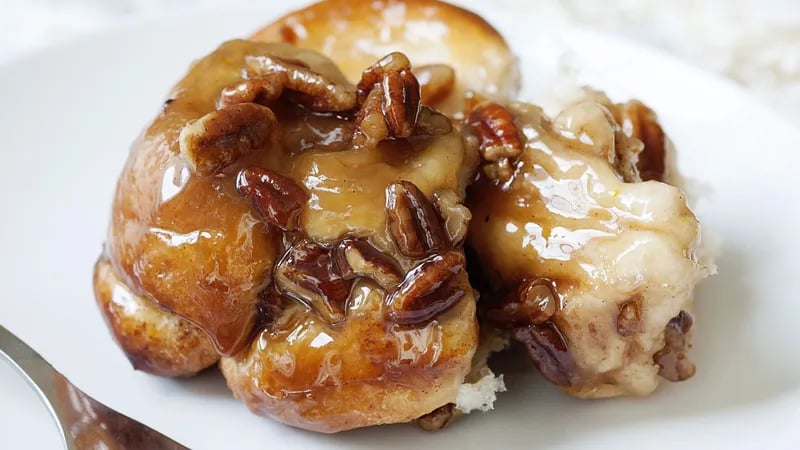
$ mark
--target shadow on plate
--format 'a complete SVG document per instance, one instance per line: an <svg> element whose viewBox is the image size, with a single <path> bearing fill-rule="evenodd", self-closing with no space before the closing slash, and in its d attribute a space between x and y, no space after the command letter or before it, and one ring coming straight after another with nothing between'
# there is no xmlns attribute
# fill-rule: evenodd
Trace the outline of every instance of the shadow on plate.
<svg viewBox="0 0 800 450"><path fill-rule="evenodd" d="M225 380L217 366L215 365L192 377L184 379L164 379L169 384L168 389L178 389L186 391L191 395L206 397L221 397L230 398L231 402L236 401L227 385Z"/></svg>

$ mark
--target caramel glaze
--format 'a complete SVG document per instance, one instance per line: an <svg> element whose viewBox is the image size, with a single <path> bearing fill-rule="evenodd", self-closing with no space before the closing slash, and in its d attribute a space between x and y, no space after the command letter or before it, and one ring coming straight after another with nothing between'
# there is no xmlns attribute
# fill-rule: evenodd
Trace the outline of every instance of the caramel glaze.
<svg viewBox="0 0 800 450"><path fill-rule="evenodd" d="M366 239L379 250L395 257L398 253L387 228L384 189L398 179L413 181L429 199L439 190L453 189L463 201L464 189L477 163L477 153L466 149L458 132L383 142L374 148L351 149L352 116L311 112L282 101L271 106L281 125L268 144L209 178L193 174L178 154L178 136L183 126L214 110L221 90L242 80L246 56L267 55L313 62L309 68L345 84L344 76L325 57L284 44L267 44L240 40L228 42L196 63L172 91L160 114L135 143L117 188L108 240L108 257L115 273L134 295L158 305L167 316L172 312L205 332L222 356L221 368L233 392L255 412L300 427L327 432L377 424L409 421L454 400L469 368L477 343L474 297L463 269L455 278L467 295L456 305L428 323L403 328L386 320L386 290L364 277L353 282L344 323L331 324L299 302L284 297L277 317L264 319L259 299L275 295L271 271L287 246L301 235L327 247L348 236ZM299 232L285 233L261 220L253 204L236 191L235 180L238 170L252 166L268 168L291 177L306 189L310 197L299 213ZM406 272L419 262L396 257Z"/></svg>
<svg viewBox="0 0 800 450"><path fill-rule="evenodd" d="M525 281L542 277L553 281L560 299L559 307L552 319L562 334L577 368L561 386L570 394L585 397L599 397L624 394L645 395L657 387L659 368L652 356L664 346L664 329L669 320L690 307L693 285L709 273L695 258L695 249L699 241L699 226L680 189L660 182L625 183L604 157L621 139L598 103L576 105L552 121L533 105L511 105L516 125L528 142L516 163L512 179L505 184L482 176L470 187L467 204L473 215L468 240L488 283L484 293L487 302L497 301ZM621 305L632 300L639 302L641 323L625 337L617 331Z"/></svg>

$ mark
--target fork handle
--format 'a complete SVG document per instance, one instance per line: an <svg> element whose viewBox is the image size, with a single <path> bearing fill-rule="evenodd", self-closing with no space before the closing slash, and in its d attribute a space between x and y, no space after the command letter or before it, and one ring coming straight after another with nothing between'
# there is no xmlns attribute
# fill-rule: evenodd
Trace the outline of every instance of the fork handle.
<svg viewBox="0 0 800 450"><path fill-rule="evenodd" d="M56 422L67 450L79 450L91 448L102 448L110 450L187 450L187 448L158 432L100 403L73 385L31 348L0 324L0 354L7 359L21 373L42 399Z"/></svg>
<svg viewBox="0 0 800 450"><path fill-rule="evenodd" d="M53 406L59 402L57 387L68 381L34 350L0 324L0 354L4 357L15 367L44 402L51 415L55 420L60 432L64 436L64 427Z"/></svg>

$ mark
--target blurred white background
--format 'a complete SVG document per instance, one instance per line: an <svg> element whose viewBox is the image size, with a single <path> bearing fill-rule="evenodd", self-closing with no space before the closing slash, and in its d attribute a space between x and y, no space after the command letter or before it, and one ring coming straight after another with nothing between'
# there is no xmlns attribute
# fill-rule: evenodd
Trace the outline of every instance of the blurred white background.
<svg viewBox="0 0 800 450"><path fill-rule="evenodd" d="M622 36L635 41L662 49L696 65L721 74L747 87L764 102L789 116L789 120L800 124L800 0L495 0L497 6L512 11L516 9L535 10L551 18ZM78 35L120 25L127 21L203 8L220 8L251 3L263 6L271 0L0 0L0 62L34 49ZM452 0L468 7L472 0Z"/></svg>

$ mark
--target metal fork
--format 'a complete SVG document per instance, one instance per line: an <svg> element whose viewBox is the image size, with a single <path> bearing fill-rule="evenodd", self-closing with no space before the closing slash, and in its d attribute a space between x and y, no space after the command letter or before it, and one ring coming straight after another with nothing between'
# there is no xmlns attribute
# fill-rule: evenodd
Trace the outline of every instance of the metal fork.
<svg viewBox="0 0 800 450"><path fill-rule="evenodd" d="M37 353L4 327L0 325L0 355L6 358L24 377L42 399L55 420L67 450L77 450L103 448L111 450L186 450L187 448L158 432L98 402L71 384L63 375L58 372Z"/></svg>

